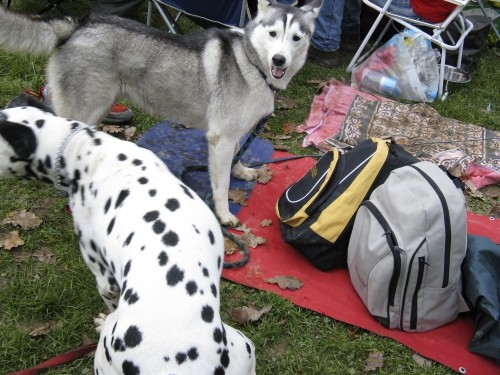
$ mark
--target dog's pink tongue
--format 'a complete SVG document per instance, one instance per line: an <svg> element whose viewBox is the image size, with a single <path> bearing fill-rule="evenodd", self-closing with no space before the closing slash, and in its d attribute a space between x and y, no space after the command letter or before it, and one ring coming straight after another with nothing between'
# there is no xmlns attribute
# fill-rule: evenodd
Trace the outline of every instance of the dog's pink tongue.
<svg viewBox="0 0 500 375"><path fill-rule="evenodd" d="M279 79L283 77L286 71L278 67L274 66L272 69L272 74L274 78Z"/></svg>

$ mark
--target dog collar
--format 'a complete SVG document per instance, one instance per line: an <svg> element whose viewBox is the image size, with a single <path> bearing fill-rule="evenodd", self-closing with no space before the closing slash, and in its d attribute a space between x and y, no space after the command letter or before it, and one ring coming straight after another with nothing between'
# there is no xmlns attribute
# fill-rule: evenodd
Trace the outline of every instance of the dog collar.
<svg viewBox="0 0 500 375"><path fill-rule="evenodd" d="M56 155L55 172L55 188L60 191L63 191L61 184L62 180L62 171L61 173L62 168L63 156L64 151L68 144L72 139L73 137L82 131L91 128L88 126L83 124L79 124L78 126L71 130L71 131L66 137L61 144L58 150Z"/></svg>
<svg viewBox="0 0 500 375"><path fill-rule="evenodd" d="M253 64L270 89L270 90L274 92L279 91L276 87L271 84L267 82L267 76L263 70L259 67L257 65Z"/></svg>

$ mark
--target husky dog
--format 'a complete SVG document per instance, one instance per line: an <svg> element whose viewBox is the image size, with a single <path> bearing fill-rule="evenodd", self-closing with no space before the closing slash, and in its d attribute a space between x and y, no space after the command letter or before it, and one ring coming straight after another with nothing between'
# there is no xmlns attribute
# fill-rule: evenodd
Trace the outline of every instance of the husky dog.
<svg viewBox="0 0 500 375"><path fill-rule="evenodd" d="M222 224L234 226L239 221L229 210L228 195L232 158L243 135L274 110L274 91L286 88L292 78L304 64L316 17L323 0L313 0L299 8L282 5L273 0L258 0L257 16L243 29L207 29L184 35L172 35L137 22L112 16L90 16L80 20L71 18L45 20L9 12L0 6L0 48L11 51L51 55L46 72L51 88L53 107L57 115L96 125L119 98L127 98L148 113L189 126L207 130L209 171L216 213ZM258 178L258 171L244 166L238 162L231 169L235 177L249 181Z"/></svg>

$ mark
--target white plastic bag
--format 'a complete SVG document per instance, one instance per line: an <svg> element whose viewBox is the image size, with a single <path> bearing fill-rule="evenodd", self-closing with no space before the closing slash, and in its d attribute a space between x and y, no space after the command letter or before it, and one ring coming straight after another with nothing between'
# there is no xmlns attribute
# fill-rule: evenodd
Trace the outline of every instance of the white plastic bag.
<svg viewBox="0 0 500 375"><path fill-rule="evenodd" d="M359 65L354 68L352 74L352 84L362 90L374 92L399 99L421 102L433 102L437 95L439 79L439 68L431 42L420 33L408 29L394 36Z"/></svg>

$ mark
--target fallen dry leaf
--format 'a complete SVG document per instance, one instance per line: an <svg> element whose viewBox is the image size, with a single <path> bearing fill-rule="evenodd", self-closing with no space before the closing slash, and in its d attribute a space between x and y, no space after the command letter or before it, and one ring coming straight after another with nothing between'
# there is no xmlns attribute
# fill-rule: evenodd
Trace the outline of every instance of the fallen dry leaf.
<svg viewBox="0 0 500 375"><path fill-rule="evenodd" d="M251 307L244 306L240 307L231 309L229 313L232 319L236 322L240 324L246 324L252 321L253 322L258 321L263 315L268 313L271 310L272 306L267 306L260 310L256 310L255 308Z"/></svg>
<svg viewBox="0 0 500 375"><path fill-rule="evenodd" d="M301 280L296 277L287 275L283 275L285 276L276 276L272 278L266 279L264 280L269 283L276 284L282 289L296 290L301 289L304 284Z"/></svg>
<svg viewBox="0 0 500 375"><path fill-rule="evenodd" d="M364 372L376 371L378 368L382 368L383 366L384 358L383 353L377 352L370 352L367 359L365 369L364 367Z"/></svg>
<svg viewBox="0 0 500 375"><path fill-rule="evenodd" d="M114 134L123 132L124 130L123 128L117 125L103 125L102 127L102 131L103 131L110 134Z"/></svg>
<svg viewBox="0 0 500 375"><path fill-rule="evenodd" d="M270 219L264 219L260 224L261 227L267 227L271 225L273 221Z"/></svg>
<svg viewBox="0 0 500 375"><path fill-rule="evenodd" d="M38 262L48 264L54 264L56 260L54 254L49 250L45 248L41 248L43 249L36 250L32 255Z"/></svg>
<svg viewBox="0 0 500 375"><path fill-rule="evenodd" d="M42 323L34 327L30 333L29 334L30 336L35 337L46 335L56 328L60 328L62 326L62 322L58 321L54 322L52 322Z"/></svg>
<svg viewBox="0 0 500 375"><path fill-rule="evenodd" d="M127 127L124 131L124 136L125 140L129 141L130 140L133 138L137 129L136 127L130 126L132 127Z"/></svg>
<svg viewBox="0 0 500 375"><path fill-rule="evenodd" d="M277 93L275 96L275 107L277 110L284 109L292 109L297 107L298 105L297 101L294 100L286 97L281 93Z"/></svg>
<svg viewBox="0 0 500 375"><path fill-rule="evenodd" d="M238 189L231 189L233 190L229 190L228 196L229 200L233 201L233 202L241 205L242 206L247 206L248 204L246 200L247 198L247 194L245 191Z"/></svg>
<svg viewBox="0 0 500 375"><path fill-rule="evenodd" d="M11 224L15 226L20 226L25 230L29 229L33 229L39 226L43 222L36 215L23 209L24 210L18 211L14 211L10 212L4 220L2 220L1 224Z"/></svg>
<svg viewBox="0 0 500 375"><path fill-rule="evenodd" d="M24 241L19 237L19 232L17 231L12 231L4 235L0 240L0 247L2 247L6 249L6 250L10 250L13 248L24 245Z"/></svg>
<svg viewBox="0 0 500 375"><path fill-rule="evenodd" d="M287 135L295 132L296 124L289 122L288 122L284 124L282 128L284 134Z"/></svg>
<svg viewBox="0 0 500 375"><path fill-rule="evenodd" d="M257 236L251 232L249 233L244 234L246 235L241 236L241 240L244 242L247 247L251 248L255 248L259 245L266 243L267 241L265 238Z"/></svg>
<svg viewBox="0 0 500 375"><path fill-rule="evenodd" d="M417 364L423 367L427 367L432 365L433 361L426 358L418 354L419 353L414 353L412 357Z"/></svg>
<svg viewBox="0 0 500 375"><path fill-rule="evenodd" d="M267 183L272 179L273 171L269 169L267 164L265 164L261 166L262 167L258 170L259 176L257 180L257 181L262 184L266 184Z"/></svg>

